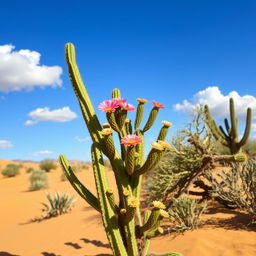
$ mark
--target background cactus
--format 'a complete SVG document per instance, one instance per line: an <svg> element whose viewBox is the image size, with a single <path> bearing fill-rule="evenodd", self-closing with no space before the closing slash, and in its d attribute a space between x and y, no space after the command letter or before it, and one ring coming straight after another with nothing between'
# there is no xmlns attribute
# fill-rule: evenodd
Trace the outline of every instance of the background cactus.
<svg viewBox="0 0 256 256"><path fill-rule="evenodd" d="M205 109L206 121L208 125L211 130L213 135L217 141L218 141L223 145L229 148L231 154L235 154L239 152L242 146L244 146L249 138L251 126L252 112L251 108L248 108L247 110L246 125L245 130L243 136L239 142L238 133L238 119L235 113L234 101L231 97L229 102L230 106L230 119L231 127L226 117L224 120L225 127L226 129L226 133L224 130L222 126L217 127L216 123L212 118L208 107L206 104Z"/></svg>
<svg viewBox="0 0 256 256"><path fill-rule="evenodd" d="M147 221L142 220L139 202L142 174L147 172L156 166L161 157L165 147L158 142L152 145L152 150L149 154L146 160L144 160L144 133L151 128L155 121L160 108L165 107L155 101L147 122L142 130L139 127L142 120L143 111L145 100L138 99L138 103L136 119L133 127L127 118L127 111L136 109L123 99L122 100L120 90L114 89L112 93L112 99L102 102L98 108L105 112L109 124L101 125L96 115L92 104L83 83L76 63L74 46L69 42L66 46L66 56L70 78L81 108L83 116L90 134L93 142L91 150L93 168L97 192L97 196L93 194L78 180L63 154L59 157L63 170L71 184L80 195L93 207L101 213L103 224L111 247L115 256L145 256L147 253L150 237L146 236L146 232L154 227L159 227L162 217L159 213L159 204L155 201L153 208L148 217ZM104 167L103 154L109 158L116 180L118 195L118 200L116 203L112 192L112 188L109 187ZM112 136L113 131L117 132L120 141L121 151L121 155L116 149ZM161 141L165 139L169 125L165 124L160 133ZM131 132L134 126L135 131ZM145 229L142 227L146 225Z"/></svg>

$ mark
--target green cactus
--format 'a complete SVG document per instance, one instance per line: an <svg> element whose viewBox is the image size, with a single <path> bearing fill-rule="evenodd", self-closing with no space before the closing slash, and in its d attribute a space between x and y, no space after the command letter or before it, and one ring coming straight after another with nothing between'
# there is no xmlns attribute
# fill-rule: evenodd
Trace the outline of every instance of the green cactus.
<svg viewBox="0 0 256 256"><path fill-rule="evenodd" d="M217 127L216 122L213 120L208 107L206 104L205 109L206 122L211 130L213 135L217 141L218 141L223 145L229 148L231 154L235 154L240 152L241 148L245 145L249 137L250 133L252 116L252 112L251 108L248 108L247 110L246 125L245 130L243 136L239 142L238 133L238 120L235 113L234 101L233 98L230 98L230 118L231 128L228 121L225 117L224 121L226 132L224 130L222 126Z"/></svg>
<svg viewBox="0 0 256 256"><path fill-rule="evenodd" d="M81 108L84 119L87 126L93 142L91 152L97 195L90 192L79 180L75 175L65 156L61 155L59 159L64 172L71 184L81 197L91 205L96 210L101 214L105 230L114 256L138 256L147 255L150 238L146 236L146 230L150 230L155 227L162 231L159 227L160 221L160 210L156 208L157 203L154 202L155 206L147 220L142 222L139 200L140 196L142 174L157 164L162 155L162 151L165 149L163 140L166 136L169 125L165 124L160 133L161 140L154 145L146 160L144 160L144 133L153 125L159 108L164 108L161 104L152 102L155 106L149 116L148 121L143 130L139 130L139 125L142 121L143 109L143 102L139 104L134 133L132 135L132 126L130 120L126 120L127 110L129 110L129 105L125 111L122 104L115 106L116 110L109 112L105 110L108 123L101 125L96 115L92 104L82 81L75 59L75 50L73 44L69 43L66 46L66 56L70 78ZM103 155L109 158L115 177L117 186L118 198L115 198L113 189L109 187L104 167ZM121 149L121 155L116 148L112 136L113 130L117 132L120 141ZM113 89L111 102L122 101L119 89ZM141 242L146 240L146 245Z"/></svg>

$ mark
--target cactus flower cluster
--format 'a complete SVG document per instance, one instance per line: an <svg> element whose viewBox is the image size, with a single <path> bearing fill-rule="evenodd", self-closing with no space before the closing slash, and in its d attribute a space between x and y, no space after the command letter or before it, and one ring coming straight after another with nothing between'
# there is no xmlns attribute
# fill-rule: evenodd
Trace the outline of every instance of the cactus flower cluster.
<svg viewBox="0 0 256 256"><path fill-rule="evenodd" d="M144 110L144 106L147 100L139 98L137 108L126 102L126 99L121 98L121 92L117 89L112 90L112 99L106 100L99 104L98 108L106 114L107 123L100 124L90 99L82 81L78 68L76 64L75 51L73 44L69 43L66 46L66 58L71 82L81 108L84 119L92 139L91 155L97 193L96 196L83 185L75 175L65 156L60 154L59 159L65 174L73 187L85 201L101 214L104 227L114 256L147 256L150 239L158 234L164 233L161 224L164 217L168 217L168 213L164 210L165 206L160 202L156 201L152 202L151 209L146 211L142 214L140 207L140 197L142 177L144 173L155 167L161 158L164 151L171 146L165 141L168 130L172 125L167 121L162 121L163 125L155 142L151 144L152 147L146 158L144 155L144 135L153 125L160 109L165 107L161 104L152 100L153 107L145 124L144 127L140 128L143 118ZM111 164L116 181L118 198L114 192L114 188L110 187L107 178L104 167L103 154L107 157ZM136 115L134 124L127 118L128 112L136 110ZM120 147L116 147L113 137L114 132L118 133ZM175 253L171 255L181 255Z"/></svg>

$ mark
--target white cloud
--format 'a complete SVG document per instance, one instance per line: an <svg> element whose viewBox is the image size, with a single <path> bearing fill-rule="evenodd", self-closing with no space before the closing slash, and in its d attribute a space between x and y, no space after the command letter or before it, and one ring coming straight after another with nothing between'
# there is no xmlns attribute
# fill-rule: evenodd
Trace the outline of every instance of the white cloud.
<svg viewBox="0 0 256 256"><path fill-rule="evenodd" d="M24 124L24 125L29 126L31 126L37 124L37 121L29 120L27 120Z"/></svg>
<svg viewBox="0 0 256 256"><path fill-rule="evenodd" d="M43 151L39 151L32 153L32 156L36 157L41 156L45 156L52 155L54 152L47 150L41 150Z"/></svg>
<svg viewBox="0 0 256 256"><path fill-rule="evenodd" d="M13 145L10 141L4 140L0 140L0 148L5 149L14 147L13 146Z"/></svg>
<svg viewBox="0 0 256 256"><path fill-rule="evenodd" d="M65 122L70 121L76 118L77 118L77 114L75 112L71 111L69 107L64 107L59 109L51 110L47 107L43 108L37 108L36 110L32 111L27 115L33 119L31 120L27 120L25 123L25 125L33 125L41 121L60 122Z"/></svg>
<svg viewBox="0 0 256 256"><path fill-rule="evenodd" d="M191 113L195 108L197 106L201 104L204 105L208 105L213 116L217 116L221 117L225 116L229 116L229 99L232 97L234 100L236 113L238 117L244 119L246 115L247 108L250 107L256 110L256 101L256 97L249 95L240 96L235 90L231 92L224 96L218 87L209 87L204 90L200 91L193 96L191 101L184 100L182 104L178 104L174 105L174 110L181 111L187 113ZM253 111L253 119L256 119L256 111Z"/></svg>
<svg viewBox="0 0 256 256"><path fill-rule="evenodd" d="M256 132L256 123L253 123L251 127L252 131L255 132Z"/></svg>
<svg viewBox="0 0 256 256"><path fill-rule="evenodd" d="M79 142L83 142L90 141L91 137L89 136L82 138L78 136L75 136L75 140Z"/></svg>
<svg viewBox="0 0 256 256"><path fill-rule="evenodd" d="M26 49L24 50L14 51L15 46L9 44L7 45L0 45L0 91L6 92L13 91L18 91L24 89L28 90L32 90L36 86L44 87L49 86L55 87L56 86L61 86L62 82L60 76L62 73L62 68L59 66L52 66L40 65L40 60L41 54L37 52Z"/></svg>

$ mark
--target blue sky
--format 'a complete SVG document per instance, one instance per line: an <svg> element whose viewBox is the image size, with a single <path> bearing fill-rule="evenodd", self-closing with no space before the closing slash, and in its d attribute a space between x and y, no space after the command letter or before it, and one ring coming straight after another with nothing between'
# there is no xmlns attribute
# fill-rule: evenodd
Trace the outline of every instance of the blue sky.
<svg viewBox="0 0 256 256"><path fill-rule="evenodd" d="M1 3L0 30L0 158L9 159L25 159L40 160L46 158L55 158L61 153L65 153L69 159L90 160L90 140L75 96L70 85L64 55L64 44L72 41L76 47L78 64L89 94L96 109L99 103L110 98L112 88L119 88L129 103L136 105L136 97L161 102L166 108L160 112L155 128L147 134L146 141L148 145L157 135L163 119L174 123L168 138L189 119L187 113L198 103L208 103L217 119L223 119L228 113L228 100L230 96L235 98L238 114L242 121L247 107L256 108L256 95L255 91L256 79L256 1L114 1L67 1L63 0L47 1L17 1L5 1ZM100 120L105 123L104 114L97 110ZM152 106L150 101L146 106L146 117Z"/></svg>

